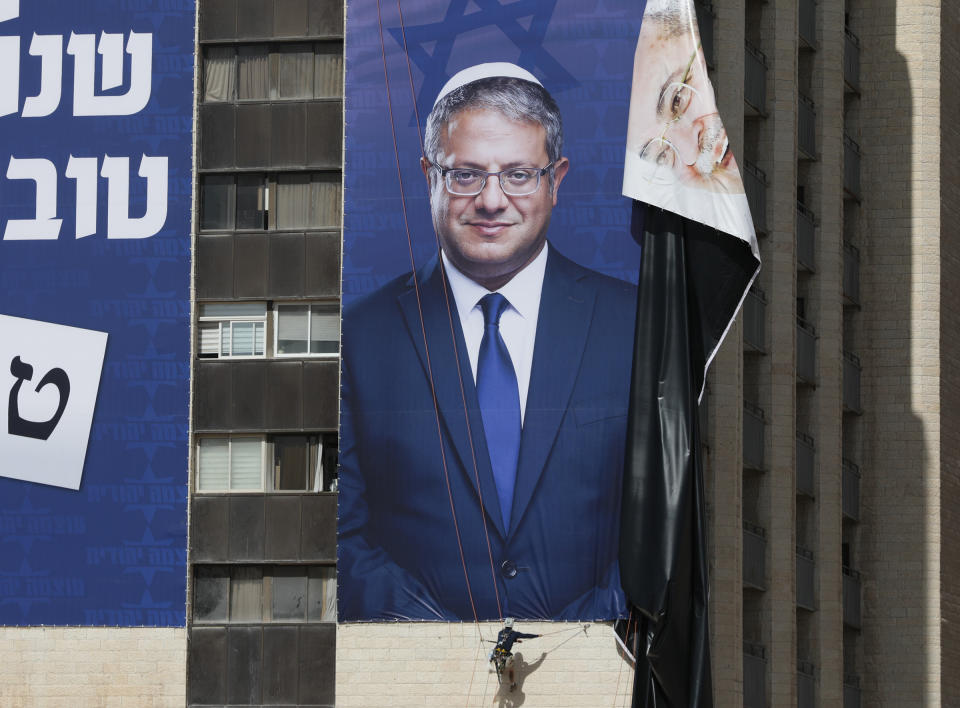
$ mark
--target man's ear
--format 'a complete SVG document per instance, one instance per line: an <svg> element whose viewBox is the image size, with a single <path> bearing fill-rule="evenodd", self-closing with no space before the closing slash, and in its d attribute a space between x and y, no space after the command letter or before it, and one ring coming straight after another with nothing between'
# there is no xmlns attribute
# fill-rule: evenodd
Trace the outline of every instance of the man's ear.
<svg viewBox="0 0 960 708"><path fill-rule="evenodd" d="M430 175L432 168L432 164L424 157L420 157L420 165L428 184L428 188L432 188L430 180Z"/></svg>
<svg viewBox="0 0 960 708"><path fill-rule="evenodd" d="M552 202L553 206L556 206L558 201L557 196L561 182L569 170L570 164L569 159L565 157L561 157L555 164L553 168L553 179Z"/></svg>

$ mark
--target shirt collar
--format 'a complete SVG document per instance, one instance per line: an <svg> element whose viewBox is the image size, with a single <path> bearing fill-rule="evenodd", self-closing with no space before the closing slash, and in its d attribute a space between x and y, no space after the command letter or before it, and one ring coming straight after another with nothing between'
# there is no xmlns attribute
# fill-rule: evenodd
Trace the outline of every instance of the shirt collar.
<svg viewBox="0 0 960 708"><path fill-rule="evenodd" d="M539 254L507 283L494 292L500 292L523 318L528 320L537 317L549 246L546 242ZM450 288L453 294L461 321L465 320L483 297L491 292L471 279L454 266L445 252L440 251Z"/></svg>

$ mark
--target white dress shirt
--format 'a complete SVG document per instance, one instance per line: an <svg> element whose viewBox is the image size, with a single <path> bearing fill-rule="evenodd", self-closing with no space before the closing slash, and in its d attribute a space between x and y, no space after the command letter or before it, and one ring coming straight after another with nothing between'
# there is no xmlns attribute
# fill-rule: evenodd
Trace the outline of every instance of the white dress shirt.
<svg viewBox="0 0 960 708"><path fill-rule="evenodd" d="M500 332L511 358L517 378L522 424L524 417L530 379L541 296L547 257L548 245L545 246L534 260L497 291L505 297L509 304L502 314L500 321ZM455 267L442 251L443 263L459 316L474 380L476 382L479 351L484 331L484 316L479 302L490 291L470 279Z"/></svg>

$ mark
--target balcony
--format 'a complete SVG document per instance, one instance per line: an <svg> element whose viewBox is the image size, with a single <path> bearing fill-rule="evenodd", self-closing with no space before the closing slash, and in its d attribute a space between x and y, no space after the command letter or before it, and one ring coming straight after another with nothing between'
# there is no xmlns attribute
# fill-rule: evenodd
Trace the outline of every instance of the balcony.
<svg viewBox="0 0 960 708"><path fill-rule="evenodd" d="M859 676L851 674L844 674L843 681L843 708L860 708L861 704L860 683Z"/></svg>
<svg viewBox="0 0 960 708"><path fill-rule="evenodd" d="M842 511L844 518L854 521L858 521L860 517L860 490L861 474L859 466L844 457L842 463Z"/></svg>
<svg viewBox="0 0 960 708"><path fill-rule="evenodd" d="M845 243L843 257L843 274L842 287L844 304L856 306L860 304L860 254L858 249L849 243Z"/></svg>
<svg viewBox="0 0 960 708"><path fill-rule="evenodd" d="M801 159L816 160L816 110L814 101L800 93L798 99L798 147L801 153Z"/></svg>
<svg viewBox="0 0 960 708"><path fill-rule="evenodd" d="M800 0L799 5L799 37L802 44L811 49L815 49L816 45L816 5L815 0Z"/></svg>
<svg viewBox="0 0 960 708"><path fill-rule="evenodd" d="M815 447L814 440L811 436L798 431L796 435L796 490L798 494L813 498L815 494Z"/></svg>
<svg viewBox="0 0 960 708"><path fill-rule="evenodd" d="M766 217L766 192L767 184L765 172L749 161L744 160L743 167L743 178L745 191L756 231L760 234L765 234L767 230Z"/></svg>
<svg viewBox="0 0 960 708"><path fill-rule="evenodd" d="M743 670L743 708L767 708L766 695L766 666L765 649L762 645L744 641Z"/></svg>
<svg viewBox="0 0 960 708"><path fill-rule="evenodd" d="M860 573L845 566L842 570L843 576L842 594L843 616L843 622L845 626L857 629L861 629L861 584Z"/></svg>
<svg viewBox="0 0 960 708"><path fill-rule="evenodd" d="M844 60L844 79L847 92L855 93L859 93L860 65L860 43L858 38L849 28L845 28L845 35Z"/></svg>
<svg viewBox="0 0 960 708"><path fill-rule="evenodd" d="M844 165L843 184L846 195L850 198L859 201L861 194L860 169L860 162L861 154L859 145L849 136L844 134Z"/></svg>
<svg viewBox="0 0 960 708"><path fill-rule="evenodd" d="M816 590L814 553L808 549L797 545L796 550L796 603L799 608L811 611L816 610Z"/></svg>
<svg viewBox="0 0 960 708"><path fill-rule="evenodd" d="M748 291L743 307L743 320L744 326L743 337L744 343L749 349L761 353L765 352L765 312L767 303L764 292L759 287L755 286Z"/></svg>
<svg viewBox="0 0 960 708"><path fill-rule="evenodd" d="M798 318L797 323L797 378L798 382L814 386L816 382L816 332L814 326L804 320Z"/></svg>
<svg viewBox="0 0 960 708"><path fill-rule="evenodd" d="M815 272L815 244L816 222L814 213L803 204L798 201L797 208L796 229L797 233L797 259L798 269L810 272Z"/></svg>
<svg viewBox="0 0 960 708"><path fill-rule="evenodd" d="M761 591L766 589L765 565L766 539L766 532L764 528L745 520L743 524L743 586Z"/></svg>
<svg viewBox="0 0 960 708"><path fill-rule="evenodd" d="M694 4L700 36L701 44L706 62L709 68L715 68L716 64L714 36L715 12L712 4L704 0L695 0Z"/></svg>
<svg viewBox="0 0 960 708"><path fill-rule="evenodd" d="M804 661L799 661L797 671L797 685L798 693L797 708L815 708L815 675L816 667L812 662Z"/></svg>
<svg viewBox="0 0 960 708"><path fill-rule="evenodd" d="M748 402L744 402L743 429L743 468L759 471L763 471L765 467L764 444L765 423L764 418L764 410Z"/></svg>
<svg viewBox="0 0 960 708"><path fill-rule="evenodd" d="M862 413L861 402L861 377L862 367L859 358L851 352L843 351L843 387L842 396L844 412L856 414Z"/></svg>
<svg viewBox="0 0 960 708"><path fill-rule="evenodd" d="M749 115L766 116L766 85L767 65L764 53L747 42L745 49L744 87L744 99L748 110L744 113Z"/></svg>

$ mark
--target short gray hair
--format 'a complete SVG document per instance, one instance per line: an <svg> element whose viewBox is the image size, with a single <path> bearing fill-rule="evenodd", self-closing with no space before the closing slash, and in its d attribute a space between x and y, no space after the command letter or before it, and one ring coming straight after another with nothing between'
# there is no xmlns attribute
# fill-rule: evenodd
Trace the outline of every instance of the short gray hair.
<svg viewBox="0 0 960 708"><path fill-rule="evenodd" d="M445 127L454 116L463 111L478 109L496 110L509 119L520 122L537 123L543 126L546 132L546 149L549 161L554 162L562 157L563 130L559 108L551 96L542 86L526 80L509 77L490 77L472 82L456 89L445 96L435 105L427 119L424 138L424 149L427 159L436 164L440 153L441 137Z"/></svg>

